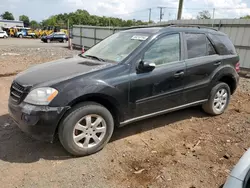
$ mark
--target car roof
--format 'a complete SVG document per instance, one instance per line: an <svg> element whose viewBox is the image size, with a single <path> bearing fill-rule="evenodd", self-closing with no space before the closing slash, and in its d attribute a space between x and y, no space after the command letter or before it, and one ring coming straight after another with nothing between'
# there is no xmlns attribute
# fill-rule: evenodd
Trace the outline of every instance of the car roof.
<svg viewBox="0 0 250 188"><path fill-rule="evenodd" d="M54 34L66 34L63 32L54 32Z"/></svg>
<svg viewBox="0 0 250 188"><path fill-rule="evenodd" d="M146 27L148 28L144 27L146 28L134 28L122 31L123 32L129 32L138 33L153 34L158 32L163 28L161 27Z"/></svg>
<svg viewBox="0 0 250 188"><path fill-rule="evenodd" d="M157 33L174 32L185 32L202 33L208 33L220 35L225 35L225 34L213 28L198 26L188 26L190 25L183 26L169 25L171 26L161 27L154 27L140 28L136 28L123 31L121 32L125 32L142 33L153 34Z"/></svg>

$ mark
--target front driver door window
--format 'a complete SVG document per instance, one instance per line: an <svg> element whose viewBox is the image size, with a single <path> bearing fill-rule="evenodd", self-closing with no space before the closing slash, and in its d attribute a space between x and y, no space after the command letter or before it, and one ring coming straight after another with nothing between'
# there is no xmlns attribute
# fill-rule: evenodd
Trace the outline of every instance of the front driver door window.
<svg viewBox="0 0 250 188"><path fill-rule="evenodd" d="M179 34L175 34L164 37L163 39L162 39L155 42L144 55L144 61L153 62L158 66L161 65L178 61L180 60L180 38Z"/></svg>
<svg viewBox="0 0 250 188"><path fill-rule="evenodd" d="M183 105L184 101L182 91L184 86L183 83L183 79L185 72L186 68L184 60L181 60L181 44L181 36L178 32L178 34L173 34L160 37L150 46L142 56L143 62L155 63L156 67L153 71L149 72L144 72L140 73L136 72L131 75L130 103L136 103L136 112L134 112L134 116L140 116L169 109L178 106Z"/></svg>

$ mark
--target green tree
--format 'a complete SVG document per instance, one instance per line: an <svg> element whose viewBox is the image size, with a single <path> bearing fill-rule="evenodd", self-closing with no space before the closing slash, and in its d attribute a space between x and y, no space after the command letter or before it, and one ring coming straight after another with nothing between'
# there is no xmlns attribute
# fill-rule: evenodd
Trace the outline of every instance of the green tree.
<svg viewBox="0 0 250 188"><path fill-rule="evenodd" d="M103 26L109 26L116 27L114 26L122 27L126 27L136 25L144 25L149 23L145 22L144 22L140 20L133 20L135 21L129 20L123 20L119 18L110 17L91 15L85 10L78 9L77 11L69 13L60 14L52 16L47 19L42 21L42 25L45 26L53 26L66 27L67 25L68 19L70 23L70 26L79 24L84 25Z"/></svg>
<svg viewBox="0 0 250 188"><path fill-rule="evenodd" d="M197 16L197 19L211 19L211 15L209 11L205 10L200 12L199 12Z"/></svg>
<svg viewBox="0 0 250 188"><path fill-rule="evenodd" d="M13 14L7 11L5 12L4 13L0 15L2 19L10 20L14 20L14 18Z"/></svg>
<svg viewBox="0 0 250 188"><path fill-rule="evenodd" d="M250 19L250 15L247 15L243 17L240 17L240 19Z"/></svg>
<svg viewBox="0 0 250 188"><path fill-rule="evenodd" d="M30 21L28 16L24 15L20 15L19 18L20 21L23 21L25 27L28 27L30 25Z"/></svg>
<svg viewBox="0 0 250 188"><path fill-rule="evenodd" d="M33 30L34 29L40 28L40 25L37 21L33 20L31 21L30 22L30 26Z"/></svg>

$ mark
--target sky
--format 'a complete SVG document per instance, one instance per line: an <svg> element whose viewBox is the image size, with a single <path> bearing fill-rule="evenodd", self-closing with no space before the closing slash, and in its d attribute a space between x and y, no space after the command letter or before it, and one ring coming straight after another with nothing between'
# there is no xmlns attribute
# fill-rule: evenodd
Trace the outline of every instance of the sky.
<svg viewBox="0 0 250 188"><path fill-rule="evenodd" d="M78 9L85 9L91 14L102 16L108 16L117 17L125 19L134 19L146 21L149 19L149 8L152 8L151 15L151 19L155 21L159 21L159 6L167 7L163 9L163 21L176 19L178 4L178 0L0 0L0 14L6 11L12 12L16 20L18 20L19 16L23 14L29 16L30 20L34 20L41 21L55 14L72 12ZM184 0L183 19L194 19L200 11L208 10L212 16L214 7L214 18L238 18L241 16L250 15L250 0Z"/></svg>

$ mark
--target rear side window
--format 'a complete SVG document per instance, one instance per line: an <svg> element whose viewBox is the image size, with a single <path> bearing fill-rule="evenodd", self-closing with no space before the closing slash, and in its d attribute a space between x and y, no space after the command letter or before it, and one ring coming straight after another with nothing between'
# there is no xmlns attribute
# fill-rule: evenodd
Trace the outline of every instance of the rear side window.
<svg viewBox="0 0 250 188"><path fill-rule="evenodd" d="M200 57L208 55L207 54L207 40L206 35L202 34L186 33L185 36L187 44L188 59Z"/></svg>
<svg viewBox="0 0 250 188"><path fill-rule="evenodd" d="M233 44L230 40L226 35L219 35L209 34L210 39L211 38L215 45L217 50L218 51L220 55L226 55L237 54L235 48Z"/></svg>

